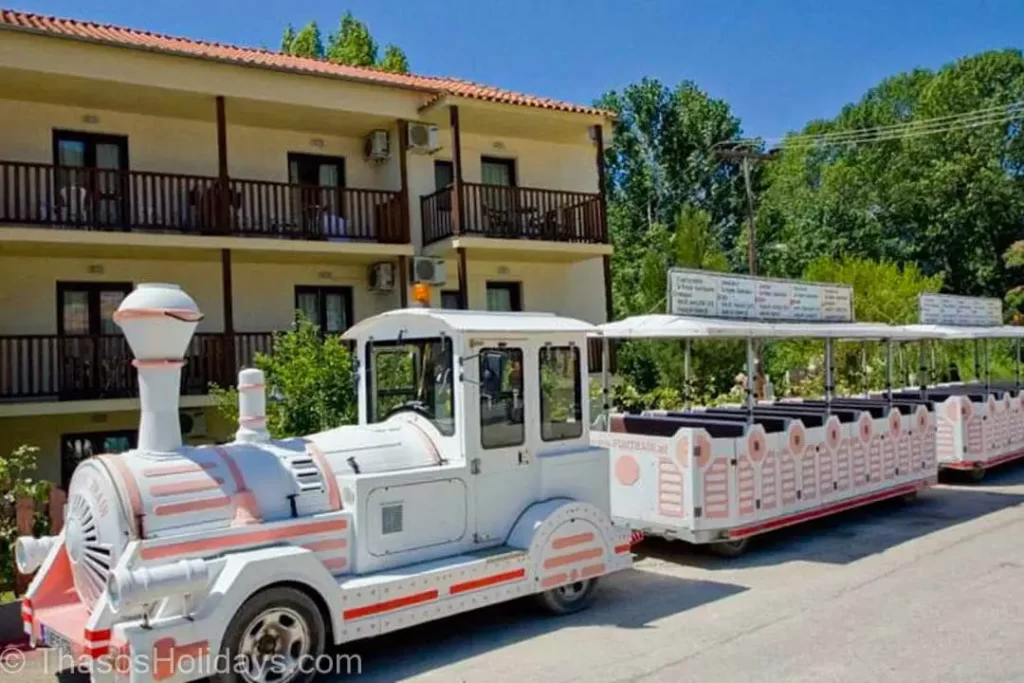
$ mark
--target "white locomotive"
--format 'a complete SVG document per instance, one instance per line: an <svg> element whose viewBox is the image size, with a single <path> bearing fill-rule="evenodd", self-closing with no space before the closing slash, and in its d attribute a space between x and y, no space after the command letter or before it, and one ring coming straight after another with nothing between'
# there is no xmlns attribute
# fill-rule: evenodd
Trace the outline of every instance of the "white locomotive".
<svg viewBox="0 0 1024 683"><path fill-rule="evenodd" d="M585 341L590 324L546 314L508 314L410 309L388 312L355 325L345 336L357 344L359 423L299 438L272 440L265 429L263 375L257 370L243 370L239 377L239 429L233 444L183 448L178 419L178 395L183 355L201 315L194 301L175 285L143 284L124 300L115 316L134 353L139 376L141 415L138 449L119 455L99 455L80 464L70 483L64 530L58 537L18 539L17 554L20 571L37 572L22 606L25 626L33 641L93 659L92 680L191 681L216 673L220 679L287 683L311 679L310 661L328 646L375 635L532 593L557 614L579 610L591 601L597 577L631 567L630 533L610 520L608 452L590 445Z"/></svg>

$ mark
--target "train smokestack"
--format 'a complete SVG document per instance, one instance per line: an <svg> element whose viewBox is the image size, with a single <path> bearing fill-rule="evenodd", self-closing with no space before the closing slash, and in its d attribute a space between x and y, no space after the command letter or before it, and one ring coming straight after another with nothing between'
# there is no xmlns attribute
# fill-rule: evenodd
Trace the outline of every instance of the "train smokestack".
<svg viewBox="0 0 1024 683"><path fill-rule="evenodd" d="M179 287L171 284L139 284L133 292L125 298L113 316L125 335L135 357L133 364L138 372L141 415L138 442L139 450L159 453L171 453L182 446L179 413L180 378L186 350L198 323L203 317L194 300Z"/></svg>

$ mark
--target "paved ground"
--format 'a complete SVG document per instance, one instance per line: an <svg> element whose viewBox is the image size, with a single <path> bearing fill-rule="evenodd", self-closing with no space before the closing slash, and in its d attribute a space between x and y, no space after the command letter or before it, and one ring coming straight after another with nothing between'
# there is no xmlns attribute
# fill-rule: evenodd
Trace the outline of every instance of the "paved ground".
<svg viewBox="0 0 1024 683"><path fill-rule="evenodd" d="M346 678L373 681L513 682L726 681L1024 681L1024 465L993 473L982 485L942 485L909 504L889 503L768 536L744 558L726 562L681 544L644 542L636 571L606 580L593 609L561 620L540 615L527 603L501 606L431 624L346 648L361 657L362 675ZM36 658L32 675L17 677L18 683L51 681Z"/></svg>

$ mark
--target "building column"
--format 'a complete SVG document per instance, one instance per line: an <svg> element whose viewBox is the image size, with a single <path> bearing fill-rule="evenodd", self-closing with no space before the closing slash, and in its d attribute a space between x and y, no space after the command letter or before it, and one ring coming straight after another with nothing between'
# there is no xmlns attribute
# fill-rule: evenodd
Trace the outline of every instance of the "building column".
<svg viewBox="0 0 1024 683"><path fill-rule="evenodd" d="M592 126L592 138L595 142L596 152L596 167L598 179L599 201L600 220L605 242L610 242L607 221L607 182L605 164L605 151L602 124ZM606 254L603 258L604 286L606 303L606 321L614 321L614 311L612 293L611 256Z"/></svg>
<svg viewBox="0 0 1024 683"><path fill-rule="evenodd" d="M463 193L463 171L459 111L457 106L453 105L449 107L451 135L453 174L453 194L451 211L452 217L452 230L454 235L459 235L463 233L463 203L462 199Z"/></svg>
<svg viewBox="0 0 1024 683"><path fill-rule="evenodd" d="M235 333L233 317L233 292L232 259L230 249L221 249L222 288L224 325L224 370L223 386L232 386L237 369L235 361Z"/></svg>
<svg viewBox="0 0 1024 683"><path fill-rule="evenodd" d="M217 231L226 233L231 232L230 184L228 172L225 96L216 96L216 115L218 162L218 189L215 195L217 199L216 212Z"/></svg>
<svg viewBox="0 0 1024 683"><path fill-rule="evenodd" d="M460 308L464 310L468 309L468 278L465 248L457 247L458 263L458 278L459 288Z"/></svg>
<svg viewBox="0 0 1024 683"><path fill-rule="evenodd" d="M398 150L401 192L400 196L402 216L403 243L411 242L410 228L411 222L411 200L409 192L408 175L408 122L400 119L397 123Z"/></svg>

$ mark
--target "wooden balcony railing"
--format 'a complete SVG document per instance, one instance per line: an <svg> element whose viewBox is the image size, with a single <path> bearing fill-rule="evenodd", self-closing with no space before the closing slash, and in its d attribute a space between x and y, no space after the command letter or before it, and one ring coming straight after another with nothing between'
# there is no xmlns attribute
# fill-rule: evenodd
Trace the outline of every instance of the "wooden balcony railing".
<svg viewBox="0 0 1024 683"><path fill-rule="evenodd" d="M0 161L0 224L20 224L72 229L250 236L336 241L353 240L398 243L408 243L407 221L401 210L401 193L393 191L318 187L265 181L230 179L226 185L214 177L118 170L61 167L43 164Z"/></svg>
<svg viewBox="0 0 1024 683"><path fill-rule="evenodd" d="M15 336L0 336L0 400L83 400L132 397L138 395L137 374L131 363L133 356L123 335L84 336L19 335ZM269 332L239 333L229 336L222 333L201 333L194 336L186 353L186 364L182 371L182 394L201 395L206 393L211 382L227 386L235 384L238 368L252 365L256 352L270 353L274 335ZM228 360L233 352L233 363Z"/></svg>
<svg viewBox="0 0 1024 683"><path fill-rule="evenodd" d="M600 196L596 194L529 188L494 186L475 183L462 183L461 234L512 239L529 239L584 243L607 243L607 234ZM421 199L421 203L424 243L428 244L454 235L459 231L452 218L453 188L449 186Z"/></svg>

